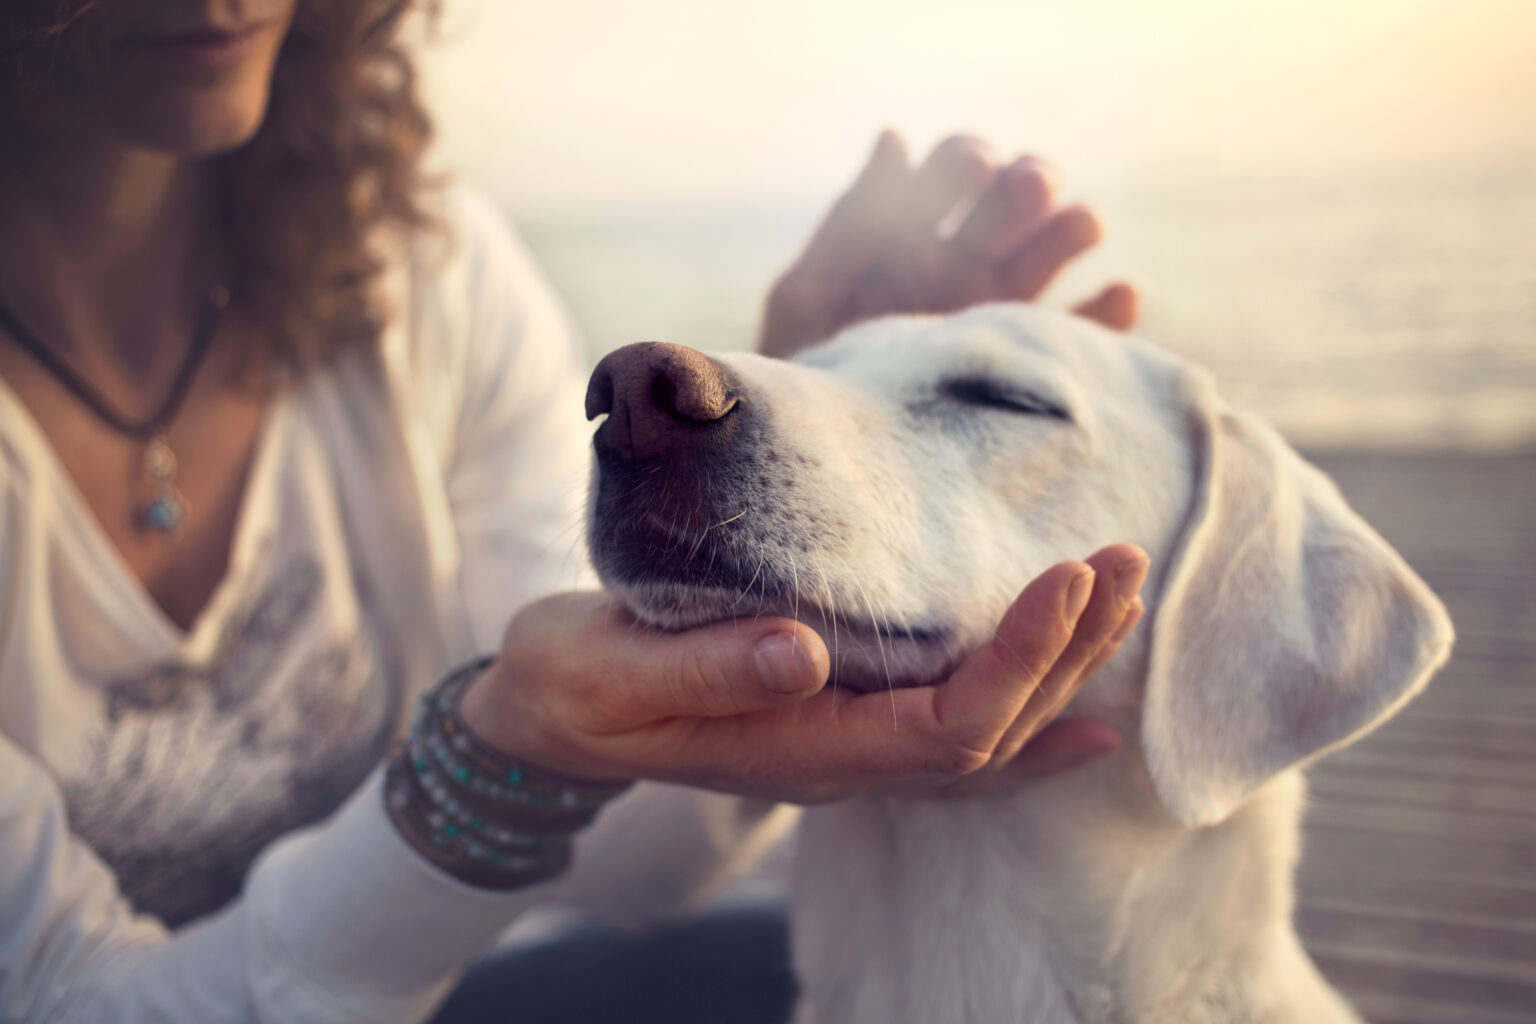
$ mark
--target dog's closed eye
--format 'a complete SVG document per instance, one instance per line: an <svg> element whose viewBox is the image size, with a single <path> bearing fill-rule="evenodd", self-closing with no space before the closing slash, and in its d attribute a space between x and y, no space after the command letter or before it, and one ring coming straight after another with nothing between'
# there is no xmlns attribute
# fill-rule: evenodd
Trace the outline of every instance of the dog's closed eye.
<svg viewBox="0 0 1536 1024"><path fill-rule="evenodd" d="M1073 418L1063 406L1032 391L1006 381L980 376L950 378L939 385L938 392L940 396L963 404L1018 414L1050 417L1071 423Z"/></svg>

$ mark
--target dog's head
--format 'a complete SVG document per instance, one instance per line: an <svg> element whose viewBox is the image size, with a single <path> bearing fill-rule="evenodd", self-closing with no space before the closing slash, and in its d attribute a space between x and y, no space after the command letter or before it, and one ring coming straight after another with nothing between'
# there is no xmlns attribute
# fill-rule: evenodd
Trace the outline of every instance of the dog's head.
<svg viewBox="0 0 1536 1024"><path fill-rule="evenodd" d="M1450 623L1437 600L1394 552L1267 426L1222 407L1207 375L1146 344L1027 306L990 306L947 318L899 318L864 324L789 364L741 354L713 359L677 346L641 344L611 353L595 371L588 394L588 416L609 415L598 429L589 539L598 574L642 619L670 629L755 614L791 615L820 631L832 652L835 684L865 689L935 682L985 639L1022 584L1050 564L1120 539L1140 543L1153 557L1146 630L1084 694L1092 704L1140 711L1142 748L1156 792L1169 811L1189 825L1217 821L1272 775L1345 743L1381 721L1425 683L1450 649Z"/></svg>

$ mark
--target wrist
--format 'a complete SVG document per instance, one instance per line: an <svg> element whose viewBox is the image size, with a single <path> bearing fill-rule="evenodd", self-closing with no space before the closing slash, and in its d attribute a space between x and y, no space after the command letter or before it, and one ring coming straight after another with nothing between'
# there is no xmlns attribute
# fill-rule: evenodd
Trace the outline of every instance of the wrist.
<svg viewBox="0 0 1536 1024"><path fill-rule="evenodd" d="M559 875L570 863L573 834L591 821L606 801L621 792L626 786L568 780L498 751L471 734L459 713L459 703L471 681L485 674L487 662L476 662L450 673L436 689L422 696L409 737L399 745L387 769L385 795L387 811L396 828L424 857L466 883L487 888L516 888Z"/></svg>
<svg viewBox="0 0 1536 1024"><path fill-rule="evenodd" d="M552 836L544 848L527 850L527 856L513 864L501 850L482 845L473 852L454 840L468 834L466 826L457 821L450 822L424 800L412 794L419 788L419 781L412 778L412 759L407 755L393 757L387 765L384 784L386 812L396 830L419 855L458 880L474 887L500 890L520 888L557 877L569 867L574 843L570 835Z"/></svg>
<svg viewBox="0 0 1536 1024"><path fill-rule="evenodd" d="M539 707L515 706L508 696L515 693L516 680L513 671L501 657L484 666L484 670L465 687L457 701L456 716L473 740L502 756L517 759L540 771L583 784L626 785L634 779L620 777L593 764L590 758L584 757L576 745L561 739L558 730L548 727Z"/></svg>
<svg viewBox="0 0 1536 1024"><path fill-rule="evenodd" d="M502 707L501 695L508 689L503 681L505 674L500 658L489 662L463 691L458 707L459 715L477 738L497 749L509 752L526 749L527 744L510 736L511 731L503 722L516 721L516 716L508 715Z"/></svg>

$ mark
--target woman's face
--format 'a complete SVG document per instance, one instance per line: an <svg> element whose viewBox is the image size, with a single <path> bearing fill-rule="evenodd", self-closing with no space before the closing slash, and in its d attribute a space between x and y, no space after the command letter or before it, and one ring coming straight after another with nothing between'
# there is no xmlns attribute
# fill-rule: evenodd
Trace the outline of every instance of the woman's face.
<svg viewBox="0 0 1536 1024"><path fill-rule="evenodd" d="M278 52L292 19L296 0L104 0L81 15L68 29L58 54L48 54L45 46L23 56L26 84L5 88L0 100L10 116L38 130L87 135L184 157L204 156L237 147L254 135L265 113Z"/></svg>

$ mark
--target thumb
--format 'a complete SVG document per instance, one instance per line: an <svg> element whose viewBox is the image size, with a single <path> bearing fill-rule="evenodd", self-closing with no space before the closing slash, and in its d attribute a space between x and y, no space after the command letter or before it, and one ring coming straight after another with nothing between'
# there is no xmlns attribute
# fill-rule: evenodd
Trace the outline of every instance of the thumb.
<svg viewBox="0 0 1536 1024"><path fill-rule="evenodd" d="M830 673L830 655L816 631L791 619L767 618L734 620L671 634L632 635L635 659L631 665L648 663L652 671L625 671L621 674L635 711L646 721L674 717L721 717L771 709L803 700L821 690Z"/></svg>
<svg viewBox="0 0 1536 1024"><path fill-rule="evenodd" d="M901 213L902 202L910 188L912 175L904 143L894 132L886 131L880 135L865 166L849 189L832 207L806 247L797 269L825 290L837 294L849 291L887 244L882 229Z"/></svg>
<svg viewBox="0 0 1536 1024"><path fill-rule="evenodd" d="M760 350L769 356L788 357L799 349L826 338L842 325L843 313L858 286L888 243L889 227L899 222L903 196L910 186L912 175L903 141L893 132L882 132L867 162L849 190L835 202L797 260L777 281L768 298Z"/></svg>

